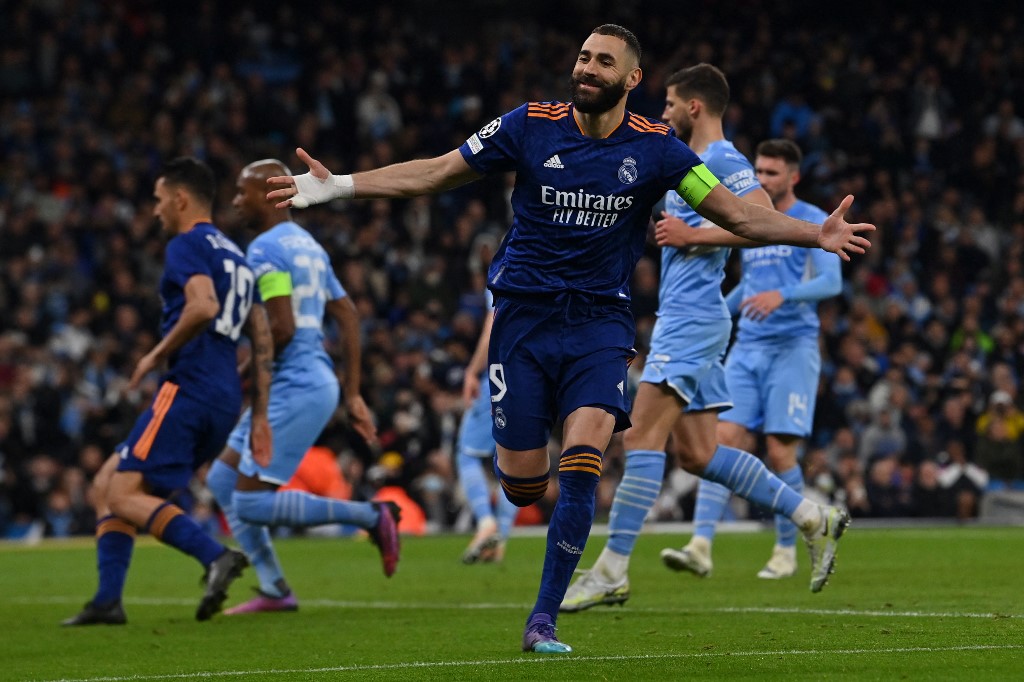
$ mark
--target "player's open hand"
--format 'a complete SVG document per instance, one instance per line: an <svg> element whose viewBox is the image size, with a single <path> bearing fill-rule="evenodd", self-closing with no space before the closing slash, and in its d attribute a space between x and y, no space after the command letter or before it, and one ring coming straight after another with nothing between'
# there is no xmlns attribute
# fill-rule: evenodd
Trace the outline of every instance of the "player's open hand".
<svg viewBox="0 0 1024 682"><path fill-rule="evenodd" d="M365 440L367 444L374 444L377 440L377 431L370 411L363 398L359 394L346 399L346 405L349 415L350 423L353 429Z"/></svg>
<svg viewBox="0 0 1024 682"><path fill-rule="evenodd" d="M251 420L250 441L250 445L254 461L261 467L266 467L270 465L272 458L272 431L266 414L257 414L253 412Z"/></svg>
<svg viewBox="0 0 1024 682"><path fill-rule="evenodd" d="M875 231L876 226L865 223L851 224L845 221L845 215L852 204L854 199L853 195L847 195L836 209L824 222L819 234L819 245L822 249L836 254L845 261L850 261L849 253L863 254L870 245L870 241L856 233Z"/></svg>
<svg viewBox="0 0 1024 682"><path fill-rule="evenodd" d="M690 246L696 233L697 229L688 225L680 219L662 210L662 219L655 224L655 243L660 247L670 246L680 248Z"/></svg>
<svg viewBox="0 0 1024 682"><path fill-rule="evenodd" d="M296 153L299 159L309 167L309 172L296 176L274 176L267 178L268 186L279 187L267 192L267 199L276 200L276 208L305 208L313 204L324 203L340 196L332 180L333 176L324 165L312 157L303 148L297 148Z"/></svg>

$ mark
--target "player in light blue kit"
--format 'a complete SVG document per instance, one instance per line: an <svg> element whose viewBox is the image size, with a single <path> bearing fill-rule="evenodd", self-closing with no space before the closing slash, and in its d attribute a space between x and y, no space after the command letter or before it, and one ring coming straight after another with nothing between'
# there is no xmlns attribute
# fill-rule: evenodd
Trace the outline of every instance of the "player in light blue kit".
<svg viewBox="0 0 1024 682"><path fill-rule="evenodd" d="M285 526L294 528L336 523L356 525L367 530L381 552L385 576L393 575L399 556L396 506L379 502L353 502L317 496L299 490L277 490L287 483L337 408L340 390L333 364L324 347L323 319L325 310L338 324L345 350L345 403L354 429L369 442L375 439L375 429L367 406L359 394L361 357L357 313L335 275L328 255L309 233L291 220L289 210L277 208L265 198L266 178L287 171L282 162L270 159L248 164L238 176L233 204L247 226L259 232L246 251L268 313L276 356L270 395L269 418L273 433L272 458L267 462L255 457L247 445L251 414L245 413L231 434L227 445L207 475L207 484L227 518L235 538L252 563L260 580L256 598L227 610L226 615L298 609L298 604L285 579L271 543L268 527Z"/></svg>
<svg viewBox="0 0 1024 682"><path fill-rule="evenodd" d="M739 199L720 184L694 153L663 124L626 111L626 94L639 84L641 48L635 36L620 26L608 24L597 27L582 45L571 76L572 102L530 102L492 121L455 150L436 158L411 161L351 175L335 175L301 149L296 153L311 169L305 175L270 178L271 185L284 185L267 193L282 205L303 207L337 198L398 198L448 190L489 174L516 171L512 224L490 266L489 287L497 300L488 356L497 474L507 498L522 507L543 498L551 472L547 444L554 423L562 421L563 447L558 466L559 496L550 521L540 591L523 633L522 650L558 655L572 650L555 636L555 618L591 529L604 451L614 432L628 428L630 401L624 388L636 330L629 304L629 282L644 245L651 208L672 188L707 218L749 238L859 253L870 244L856 232L874 229L869 225L850 225L841 218L853 197L847 197L822 229ZM710 478L735 486L742 475L752 488L764 485L767 468L752 473L745 464L727 456L694 465Z"/></svg>
<svg viewBox="0 0 1024 682"><path fill-rule="evenodd" d="M465 564L497 562L502 561L508 536L519 508L503 495L498 496L496 503L491 502L491 489L485 471L485 462L489 463L495 453L495 443L492 435L490 393L481 390L481 377L486 381L487 355L493 319L493 297L488 290L486 312L480 336L472 358L466 368L463 385L463 399L467 407L460 426L457 444L457 467L459 479L476 521L476 534L461 557Z"/></svg>
<svg viewBox="0 0 1024 682"><path fill-rule="evenodd" d="M696 463L710 460L716 451L750 462L754 456L729 448L715 448L718 413L732 406L722 361L730 336L731 318L720 289L729 249L714 247L663 247L658 316L633 413L634 426L625 433L626 467L611 509L609 541L596 563L569 588L560 610L573 613L601 604L623 603L629 598L628 565L639 532L660 491L666 459L665 445L671 432L683 468L693 470ZM699 154L707 167L734 194L766 208L771 206L770 196L763 190L749 161L723 136L722 119L729 97L729 86L722 72L710 64L700 64L674 73L668 78L664 119ZM666 210L658 232L663 233L671 222L707 228L713 227L671 191L666 198ZM823 515L838 513L798 499L788 510L808 528ZM770 477L769 487L780 485Z"/></svg>
<svg viewBox="0 0 1024 682"><path fill-rule="evenodd" d="M812 428L820 368L818 301L837 295L842 288L840 262L833 253L785 246L762 246L742 250L742 279L726 298L731 313L740 315L737 338L726 361L727 383L736 405L722 414L718 432L719 443L734 447L753 447L753 432L765 433L768 464L794 490L803 490L803 474L797 456ZM758 178L769 193L777 210L795 218L820 224L828 217L822 210L795 197L802 155L798 146L788 139L766 140L757 146L755 164ZM712 570L711 547L714 533L730 494L726 488L708 481L700 481L695 517L695 535L683 550L666 549L662 555L668 566L706 576ZM796 529L789 519L776 515L776 542L771 558L757 576L766 579L788 578L796 573ZM733 235L722 229L702 233L688 232L691 243L743 246Z"/></svg>

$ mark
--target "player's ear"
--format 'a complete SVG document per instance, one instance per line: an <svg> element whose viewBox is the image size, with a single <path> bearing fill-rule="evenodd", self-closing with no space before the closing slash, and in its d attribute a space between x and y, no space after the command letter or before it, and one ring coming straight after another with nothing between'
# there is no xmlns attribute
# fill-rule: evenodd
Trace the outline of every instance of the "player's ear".
<svg viewBox="0 0 1024 682"><path fill-rule="evenodd" d="M626 81L626 88L627 92L637 87L641 81L643 76L641 68L637 65L630 73Z"/></svg>
<svg viewBox="0 0 1024 682"><path fill-rule="evenodd" d="M185 209L189 203L190 197L187 191L181 187L176 187L174 194L174 203L175 207L179 212Z"/></svg>

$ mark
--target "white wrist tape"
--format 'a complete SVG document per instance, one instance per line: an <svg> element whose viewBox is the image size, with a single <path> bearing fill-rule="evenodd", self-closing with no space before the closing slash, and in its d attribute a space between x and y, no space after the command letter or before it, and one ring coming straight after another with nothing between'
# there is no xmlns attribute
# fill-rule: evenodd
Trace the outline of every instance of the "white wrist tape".
<svg viewBox="0 0 1024 682"><path fill-rule="evenodd" d="M351 175L329 175L327 179L321 180L308 172L294 177L297 194L291 198L292 206L299 209L305 208L311 205L324 203L338 198L347 199L354 197L355 193L354 183Z"/></svg>

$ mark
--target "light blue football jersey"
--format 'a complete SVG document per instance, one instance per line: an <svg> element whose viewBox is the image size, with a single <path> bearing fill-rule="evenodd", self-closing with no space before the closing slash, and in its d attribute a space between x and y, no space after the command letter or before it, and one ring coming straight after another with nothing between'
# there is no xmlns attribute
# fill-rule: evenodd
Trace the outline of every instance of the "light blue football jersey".
<svg viewBox="0 0 1024 682"><path fill-rule="evenodd" d="M730 315L721 291L724 269L731 249L720 247L680 248L664 246L661 250L661 277L659 291L659 315L679 315L707 319L728 319ZM734 194L741 197L761 186L751 163L730 141L722 140L711 143L700 157L709 170ZM706 220L672 190L666 194L666 211L693 227L700 227Z"/></svg>
<svg viewBox="0 0 1024 682"><path fill-rule="evenodd" d="M277 225L256 237L247 249L247 258L258 282L263 278L274 273L285 273L291 280L291 301L295 324L295 333L290 343L278 353L274 371L274 385L317 386L338 381L332 368L333 364L324 347L323 319L326 301L345 297L346 293L335 275L329 256L316 240L305 230L295 223L289 221Z"/></svg>
<svg viewBox="0 0 1024 682"><path fill-rule="evenodd" d="M742 250L742 276L739 284L741 300L763 291L780 290L785 294L787 289L813 277L827 268L834 268L837 274L841 266L839 256L816 248L806 248L784 245L768 245ZM738 326L737 340L741 342L754 342L797 337L817 337L820 325L817 313L817 301L787 301L766 318L757 321L741 316ZM795 205L785 212L787 216L821 225L828 216L824 211L799 199Z"/></svg>

